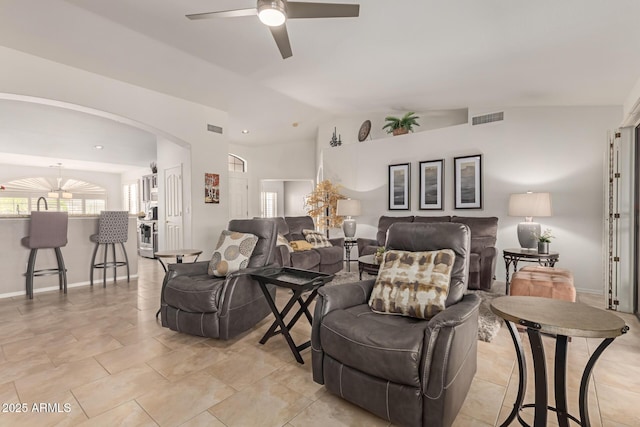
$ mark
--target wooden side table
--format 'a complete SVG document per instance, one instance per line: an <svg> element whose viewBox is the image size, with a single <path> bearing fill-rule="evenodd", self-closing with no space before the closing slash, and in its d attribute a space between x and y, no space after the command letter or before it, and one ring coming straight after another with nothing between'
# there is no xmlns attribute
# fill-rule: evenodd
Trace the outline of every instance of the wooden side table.
<svg viewBox="0 0 640 427"><path fill-rule="evenodd" d="M520 248L511 248L503 250L503 257L505 262L506 278L506 295L509 295L510 277L509 269L512 264L513 266L513 272L517 272L517 266L519 261L528 262L536 262L543 266L554 267L556 262L559 260L559 252L551 252L547 254L539 254L535 249L531 250Z"/></svg>
<svg viewBox="0 0 640 427"><path fill-rule="evenodd" d="M543 427L547 425L548 410L555 412L560 427L569 427L569 419L583 426L590 426L588 410L588 390L590 377L593 367L604 350L612 343L615 338L627 332L629 328L621 318L610 312L583 304L541 297L521 296L505 296L494 299L491 303L491 310L505 320L516 350L519 373L519 384L517 396L511 412L500 427L507 427L516 417L522 426L529 426L520 416L520 411L525 408L534 408L534 427ZM579 393L579 405L580 419L568 414L566 394L566 377L568 337L604 338L587 362L582 375ZM530 342L534 368L535 390L535 402L531 404L523 404L526 387L527 372L523 347L515 325L525 326ZM554 379L555 407L548 406L546 362L541 333L556 335L554 367Z"/></svg>

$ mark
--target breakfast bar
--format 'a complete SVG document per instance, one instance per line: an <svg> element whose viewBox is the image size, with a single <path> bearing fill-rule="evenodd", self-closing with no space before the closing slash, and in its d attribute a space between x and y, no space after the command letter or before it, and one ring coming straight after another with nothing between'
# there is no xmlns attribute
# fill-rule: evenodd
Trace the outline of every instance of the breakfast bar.
<svg viewBox="0 0 640 427"><path fill-rule="evenodd" d="M21 244L21 239L29 234L30 215L9 216L0 217L0 269L3 273L3 279L0 283L0 298L14 297L26 294L25 277L30 250ZM61 248L67 272L68 287L88 285L91 262L91 255L95 245L88 237L98 232L98 215L80 215L78 216L69 216L68 225L68 244ZM137 277L136 234L136 218L129 216L128 237L125 247L130 256L129 263L131 277ZM59 290L58 278L54 276L43 276L35 279L33 284L35 293L52 290ZM40 250L38 254L38 266L55 266L57 261L54 250Z"/></svg>

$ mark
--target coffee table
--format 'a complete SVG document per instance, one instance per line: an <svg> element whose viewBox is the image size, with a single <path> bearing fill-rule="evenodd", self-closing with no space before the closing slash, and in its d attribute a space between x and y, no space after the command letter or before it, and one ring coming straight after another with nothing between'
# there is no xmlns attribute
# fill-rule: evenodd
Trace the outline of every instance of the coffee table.
<svg viewBox="0 0 640 427"><path fill-rule="evenodd" d="M366 272L373 275L377 275L379 271L380 265L376 260L375 255L365 255L358 258L359 278L362 281L362 273Z"/></svg>
<svg viewBox="0 0 640 427"><path fill-rule="evenodd" d="M290 334L290 330L302 315L305 315L311 325L313 320L308 308L317 295L318 289L333 278L332 274L285 267L266 267L252 273L251 277L258 282L270 307L275 319L269 329L261 339L259 344L264 344L273 336L280 334L284 336L295 358L301 364L305 364L299 352L311 346L311 340L297 346ZM266 285L271 284L281 287L291 289L293 293L285 307L279 311ZM299 303L300 307L287 324L283 320L296 303ZM310 292L303 300L302 293Z"/></svg>
<svg viewBox="0 0 640 427"><path fill-rule="evenodd" d="M519 373L519 384L517 396L510 414L501 426L507 427L516 417L522 426L529 426L520 416L520 411L525 408L534 408L534 427L542 427L547 425L548 410L555 412L560 427L569 427L569 419L583 426L590 426L588 410L588 390L590 377L593 367L602 353L618 336L627 332L629 328L621 318L610 312L583 304L541 297L523 296L502 296L491 301L491 310L505 320L516 350ZM566 394L566 377L568 337L603 338L603 340L589 359L583 371L579 392L579 405L580 419L568 414ZM535 402L531 404L523 404L526 387L527 372L523 347L515 324L525 327L529 338L534 368L535 390ZM551 334L556 336L554 372L555 407L548 406L546 363L541 333Z"/></svg>

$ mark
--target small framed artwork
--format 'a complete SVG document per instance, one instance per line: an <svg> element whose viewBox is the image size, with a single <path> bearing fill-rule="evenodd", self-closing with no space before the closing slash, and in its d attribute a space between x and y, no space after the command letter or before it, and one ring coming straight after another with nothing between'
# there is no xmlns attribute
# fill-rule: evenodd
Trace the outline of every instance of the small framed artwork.
<svg viewBox="0 0 640 427"><path fill-rule="evenodd" d="M425 161L419 162L419 210L443 210L443 193L444 171L444 159Z"/></svg>
<svg viewBox="0 0 640 427"><path fill-rule="evenodd" d="M389 165L389 177L388 175L389 185L388 193L389 210L410 210L410 164L408 163L401 164Z"/></svg>
<svg viewBox="0 0 640 427"><path fill-rule="evenodd" d="M471 155L473 156L457 157L454 158L454 176L455 198L455 209L482 209L482 155Z"/></svg>
<svg viewBox="0 0 640 427"><path fill-rule="evenodd" d="M205 187L204 202L208 204L209 203L219 204L219 174L205 173Z"/></svg>

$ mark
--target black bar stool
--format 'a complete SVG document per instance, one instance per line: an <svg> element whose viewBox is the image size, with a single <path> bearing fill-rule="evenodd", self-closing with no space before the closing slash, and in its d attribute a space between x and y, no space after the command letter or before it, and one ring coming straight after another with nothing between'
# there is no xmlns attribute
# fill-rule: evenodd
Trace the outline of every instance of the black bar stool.
<svg viewBox="0 0 640 427"><path fill-rule="evenodd" d="M126 266L127 270L127 281L130 281L128 258L124 244L128 239L128 211L101 211L99 219L98 233L90 236L90 240L96 243L92 256L90 276L90 282L93 287L93 275L96 268L103 269L103 287L106 287L106 269L113 267L113 280L116 281L118 267ZM119 243L122 249L124 261L118 261L116 256L115 243ZM104 245L103 261L96 263L95 260L100 245ZM109 249L111 245L112 261L107 260Z"/></svg>
<svg viewBox="0 0 640 427"><path fill-rule="evenodd" d="M68 218L68 212L46 212L32 211L29 227L29 236L22 238L21 242L26 248L31 249L26 274L26 292L29 298L33 300L33 280L35 276L40 276L57 274L59 277L59 285L60 289L67 293L67 281L66 270L60 248L66 246L67 242ZM52 268L35 270L35 265L38 249L54 249L57 261L57 268Z"/></svg>

